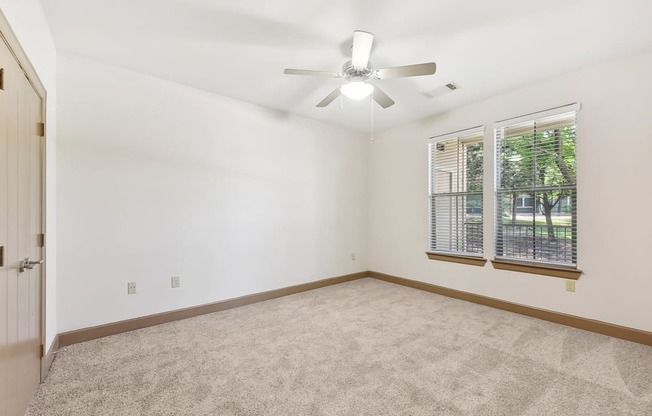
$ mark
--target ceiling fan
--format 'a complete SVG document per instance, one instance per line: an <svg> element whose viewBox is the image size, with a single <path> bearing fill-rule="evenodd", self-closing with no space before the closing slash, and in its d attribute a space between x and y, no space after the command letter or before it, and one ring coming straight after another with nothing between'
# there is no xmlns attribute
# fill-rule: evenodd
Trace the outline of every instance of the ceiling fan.
<svg viewBox="0 0 652 416"><path fill-rule="evenodd" d="M396 103L377 86L372 81L394 78L428 75L435 74L437 64L433 62L380 69L374 69L369 59L374 37L371 33L360 31L354 31L352 48L352 59L344 64L340 73L335 72L297 69L285 69L283 74L314 76L336 78L342 78L348 82L337 88L316 105L324 108L342 94L353 99L360 99L372 94L373 98L381 107L386 108Z"/></svg>

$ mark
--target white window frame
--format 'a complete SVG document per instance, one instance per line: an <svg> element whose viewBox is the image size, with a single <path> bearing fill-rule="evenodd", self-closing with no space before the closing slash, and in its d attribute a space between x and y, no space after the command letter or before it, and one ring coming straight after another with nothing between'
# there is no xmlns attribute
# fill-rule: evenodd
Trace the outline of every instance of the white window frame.
<svg viewBox="0 0 652 416"><path fill-rule="evenodd" d="M428 139L428 167L429 179L428 183L429 207L429 235L428 252L432 254L436 254L456 256L471 257L482 259L484 254L484 233L482 233L483 237L480 252L470 252L458 250L445 250L433 248L433 242L435 238L435 224L433 224L433 219L435 215L433 204L433 197L435 193L435 184L432 182L435 176L433 169L435 165L433 154L433 147L436 147L439 143L456 139L463 143L465 138L479 136L484 149L484 138L485 126L477 126L471 128L435 136ZM485 221L484 214L484 210L482 210L481 217L481 230L483 231ZM446 259L433 257L429 255L430 259L444 260ZM482 196L482 201L484 201L484 187L483 185ZM484 164L484 150L483 152L483 166ZM457 192L461 195L465 192Z"/></svg>
<svg viewBox="0 0 652 416"><path fill-rule="evenodd" d="M577 206L571 208L574 210L572 225L574 234L573 249L572 262L557 262L549 260L535 259L529 258L525 259L498 253L500 247L504 247L504 241L499 241L499 236L503 234L499 232L498 227L500 226L498 218L499 212L499 195L498 182L500 173L500 147L498 143L499 139L504 141L504 127L512 127L519 124L533 122L550 117L560 116L564 114L575 113L576 141L577 139L577 118L582 106L578 103L572 104L500 121L494 124L494 217L494 255L496 261L507 261L522 262L554 267L565 267L575 269L577 268ZM533 186L531 191L534 193L546 191ZM578 184L576 180L573 191L577 195ZM532 201L535 206L537 201ZM577 157L577 147L575 156Z"/></svg>

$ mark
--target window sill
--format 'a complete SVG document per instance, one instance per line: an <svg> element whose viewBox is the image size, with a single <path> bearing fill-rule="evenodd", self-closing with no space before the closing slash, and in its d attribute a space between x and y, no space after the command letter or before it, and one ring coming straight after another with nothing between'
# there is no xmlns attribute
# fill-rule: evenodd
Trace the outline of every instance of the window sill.
<svg viewBox="0 0 652 416"><path fill-rule="evenodd" d="M574 268L561 266L546 265L502 259L495 259L490 261L495 269L506 270L527 273L543 275L568 279L578 280L583 271Z"/></svg>
<svg viewBox="0 0 652 416"><path fill-rule="evenodd" d="M461 255L444 253L426 252L426 254L430 260L435 260L451 262L470 265L479 266L481 267L484 266L487 260L483 258L479 257Z"/></svg>

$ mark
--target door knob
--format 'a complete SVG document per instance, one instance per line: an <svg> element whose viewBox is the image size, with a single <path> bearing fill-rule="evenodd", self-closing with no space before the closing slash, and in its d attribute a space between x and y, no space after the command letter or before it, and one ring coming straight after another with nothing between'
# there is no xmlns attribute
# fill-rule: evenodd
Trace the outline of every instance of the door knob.
<svg viewBox="0 0 652 416"><path fill-rule="evenodd" d="M34 261L30 261L29 258L26 258L21 262L19 270L22 274L25 270L31 270L35 267L33 266L39 265L43 263L43 260Z"/></svg>

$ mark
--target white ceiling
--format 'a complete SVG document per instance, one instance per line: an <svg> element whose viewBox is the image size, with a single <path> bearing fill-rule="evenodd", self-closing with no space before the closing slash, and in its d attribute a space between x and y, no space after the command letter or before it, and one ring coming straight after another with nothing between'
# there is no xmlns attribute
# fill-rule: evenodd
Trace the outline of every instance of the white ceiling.
<svg viewBox="0 0 652 416"><path fill-rule="evenodd" d="M42 0L59 50L91 58L227 96L361 131L369 130L370 100L355 102L344 98L344 109L340 111L338 99L326 108L315 108L316 104L342 82L337 79L291 76L282 74L285 67L337 71L350 57L350 46L353 30L363 30L376 34L371 60L376 68L435 61L438 66L436 75L379 81L379 86L397 102L386 110L375 105L375 128L381 130L438 113L578 68L652 46L652 0L644 0L248 0ZM451 80L460 85L460 90L429 99L418 93L438 89ZM605 79L605 84L618 81Z"/></svg>

